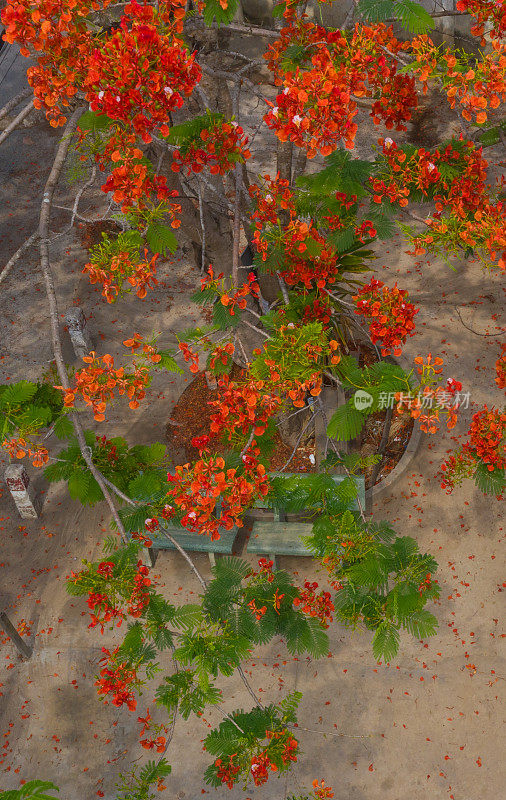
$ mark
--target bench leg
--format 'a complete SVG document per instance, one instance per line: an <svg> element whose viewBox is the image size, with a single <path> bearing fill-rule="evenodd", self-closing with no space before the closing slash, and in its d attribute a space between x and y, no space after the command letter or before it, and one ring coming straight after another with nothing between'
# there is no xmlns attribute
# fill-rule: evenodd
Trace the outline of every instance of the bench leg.
<svg viewBox="0 0 506 800"><path fill-rule="evenodd" d="M270 555L269 553L269 561L270 559L273 563L273 570L277 570L278 568L276 557L276 555L275 553L271 553Z"/></svg>
<svg viewBox="0 0 506 800"><path fill-rule="evenodd" d="M216 560L215 553L213 552L209 552L208 554L211 567L215 567L216 565Z"/></svg>
<svg viewBox="0 0 506 800"><path fill-rule="evenodd" d="M143 548L141 551L141 558L144 564L150 568L154 567L156 559L157 553L156 549L150 548Z"/></svg>

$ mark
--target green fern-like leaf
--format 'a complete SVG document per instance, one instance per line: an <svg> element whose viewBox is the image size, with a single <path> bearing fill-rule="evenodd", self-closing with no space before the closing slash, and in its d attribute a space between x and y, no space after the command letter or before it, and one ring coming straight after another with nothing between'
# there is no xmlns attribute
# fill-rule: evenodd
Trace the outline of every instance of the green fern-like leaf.
<svg viewBox="0 0 506 800"><path fill-rule="evenodd" d="M356 437L362 429L365 421L365 415L347 403L338 407L329 422L327 429L327 435L339 441L347 441Z"/></svg>
<svg viewBox="0 0 506 800"><path fill-rule="evenodd" d="M397 655L399 647L399 632L397 627L390 621L384 621L377 628L374 635L372 644L374 657L389 662Z"/></svg>
<svg viewBox="0 0 506 800"><path fill-rule="evenodd" d="M146 239L153 253L159 253L164 256L168 253L174 253L178 246L178 241L171 227L153 223L151 223L146 232Z"/></svg>
<svg viewBox="0 0 506 800"><path fill-rule="evenodd" d="M494 469L493 471L489 471L486 465L480 462L475 471L473 477L476 484L480 491L484 493L499 496L503 493L506 488L506 473L504 469Z"/></svg>

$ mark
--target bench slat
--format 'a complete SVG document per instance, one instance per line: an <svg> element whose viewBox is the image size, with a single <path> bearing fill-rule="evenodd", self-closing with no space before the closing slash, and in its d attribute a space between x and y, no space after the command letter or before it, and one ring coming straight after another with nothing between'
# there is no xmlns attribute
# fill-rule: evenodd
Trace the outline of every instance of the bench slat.
<svg viewBox="0 0 506 800"><path fill-rule="evenodd" d="M312 532L312 524L304 523L276 522L254 522L247 548L247 552L261 554L270 553L282 555L313 556L302 541L300 537L310 536Z"/></svg>
<svg viewBox="0 0 506 800"><path fill-rule="evenodd" d="M229 531L221 531L219 540L214 541L208 536L186 532L180 529L167 527L166 529L171 536L175 539L180 546L189 551L199 552L231 554L237 534L237 528L235 527ZM175 546L168 538L163 535L163 529L158 535L152 534L152 550L176 550Z"/></svg>

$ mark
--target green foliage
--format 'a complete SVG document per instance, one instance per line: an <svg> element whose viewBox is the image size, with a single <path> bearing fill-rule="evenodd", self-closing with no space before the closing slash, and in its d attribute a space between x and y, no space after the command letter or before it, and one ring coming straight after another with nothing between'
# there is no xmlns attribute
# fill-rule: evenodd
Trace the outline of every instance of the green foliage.
<svg viewBox="0 0 506 800"><path fill-rule="evenodd" d="M164 256L168 253L174 253L178 246L178 242L172 228L168 226L152 223L147 229L145 235L150 248L153 253L159 253Z"/></svg>
<svg viewBox="0 0 506 800"><path fill-rule="evenodd" d="M407 373L397 364L383 360L361 369L354 358L346 355L333 369L338 373L344 387L358 391L366 392L370 397L370 405L363 405L356 402L355 394L344 404L339 406L329 422L327 429L327 435L340 441L347 441L356 437L361 431L367 416L386 407L385 401L389 394L402 391L406 393L412 391L413 387L411 373Z"/></svg>
<svg viewBox="0 0 506 800"><path fill-rule="evenodd" d="M312 322L305 325L300 325L296 328L286 328L273 332L272 336L266 343L262 351L250 365L250 373L254 379L266 380L270 379L271 369L267 362L274 362L281 381L301 383L309 379L317 370L317 363L313 355L316 348L322 346L324 351L327 344L327 338L321 323L317 322Z"/></svg>
<svg viewBox="0 0 506 800"><path fill-rule="evenodd" d="M176 125L171 126L167 139L173 145L177 146L183 156L193 142L200 139L200 133L204 130L224 120L223 114L206 111L206 114L193 117L192 119Z"/></svg>
<svg viewBox="0 0 506 800"><path fill-rule="evenodd" d="M203 18L206 25L211 26L215 20L218 25L230 23L234 17L240 0L228 0L228 6L224 9L217 0L206 0L203 12Z"/></svg>
<svg viewBox="0 0 506 800"><path fill-rule="evenodd" d="M491 146L497 144L501 141L501 131L502 134L506 133L506 118L501 120L496 124L480 132L478 139L480 143L485 147Z"/></svg>
<svg viewBox="0 0 506 800"><path fill-rule="evenodd" d="M62 431L66 424L61 421L63 412L63 398L62 393L47 383L36 383L23 380L11 385L0 385L0 443L5 439L9 439L14 436L26 439L39 433L40 429L48 426L55 421L60 421Z"/></svg>
<svg viewBox="0 0 506 800"><path fill-rule="evenodd" d="M227 716L223 722L209 733L204 742L206 752L227 762L231 756L236 756L247 775L251 777L249 771L252 755L267 747L270 759L277 767L282 772L289 767L281 757L281 752L276 747L276 738L272 739L272 733L287 734L287 727L296 723L296 711L302 695L295 691L277 705L271 704L264 708L256 707L248 712L238 710ZM205 776L207 783L217 788L222 785L214 763L208 767Z"/></svg>
<svg viewBox="0 0 506 800"><path fill-rule="evenodd" d="M102 113L98 113L87 110L80 116L78 124L79 128L83 131L89 131L93 133L100 131L104 131L116 123L113 119Z"/></svg>
<svg viewBox="0 0 506 800"><path fill-rule="evenodd" d="M58 800L54 792L59 792L59 790L52 782L37 780L33 780L26 783L18 789L4 791L0 791L0 796L1 800Z"/></svg>
<svg viewBox="0 0 506 800"><path fill-rule="evenodd" d="M417 34L423 34L434 28L434 22L428 12L424 9L422 5L412 0L359 0L357 8L358 14L365 19L371 22L384 22L389 19L395 18L399 21L404 29L410 33Z"/></svg>
<svg viewBox="0 0 506 800"><path fill-rule="evenodd" d="M341 621L353 627L361 623L374 632L373 651L375 657L389 661L398 653L399 631L402 627L418 639L434 635L437 628L437 619L424 608L426 601L439 597L439 589L432 577L438 567L432 555L420 553L416 542L411 537L398 537L386 522L379 525L367 524L356 514L347 511L337 516L328 514L320 516L313 525L312 535L306 539L308 547L320 558L325 559L333 581L342 585L335 597L336 614Z"/></svg>
<svg viewBox="0 0 506 800"><path fill-rule="evenodd" d="M150 789L162 779L170 774L172 769L171 766L163 756L158 762L150 761L140 769L136 767L133 771L127 774L120 774L120 782L115 785L120 790L116 796L115 800L154 800L158 795L158 791L154 795Z"/></svg>
<svg viewBox="0 0 506 800"><path fill-rule="evenodd" d="M500 469L495 468L493 471L489 471L487 465L481 461L476 468L473 477L477 487L484 493L498 496L503 494L506 488L506 472L504 468Z"/></svg>
<svg viewBox="0 0 506 800"><path fill-rule="evenodd" d="M122 491L137 499L145 500L160 492L165 482L166 474L159 466L165 458L165 446L159 443L147 446L136 445L130 449L125 440L119 437L108 440L98 437L91 431L85 431L86 444L91 448L93 462L104 476ZM53 482L67 480L70 496L84 504L93 505L103 500L103 494L98 484L88 469L76 439L72 436L70 445L59 454L58 460L46 467L44 474L47 480ZM142 521L142 530L144 526L145 515Z"/></svg>
<svg viewBox="0 0 506 800"><path fill-rule="evenodd" d="M207 704L214 705L221 701L221 692L212 684L208 684L204 687L200 684L195 682L195 670L183 670L170 676L166 676L163 682L156 691L156 700L159 705L163 706L172 714L177 708L185 721L192 713L200 714Z"/></svg>

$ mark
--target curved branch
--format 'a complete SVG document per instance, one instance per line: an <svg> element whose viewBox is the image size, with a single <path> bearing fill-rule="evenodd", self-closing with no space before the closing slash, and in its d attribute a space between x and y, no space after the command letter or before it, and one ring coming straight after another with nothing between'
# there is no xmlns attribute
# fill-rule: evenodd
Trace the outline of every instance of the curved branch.
<svg viewBox="0 0 506 800"><path fill-rule="evenodd" d="M41 267L45 283L49 309L52 345L59 377L64 389L68 389L70 384L63 356L59 327L59 321L58 308L53 276L49 258L48 233L52 199L69 148L72 135L84 110L84 106L79 106L74 111L67 123L63 137L60 141L50 174L46 183L41 209L39 224ZM90 449L86 443L83 429L76 410L70 416L82 455L89 469L100 488L109 507L123 541L127 541L124 528L113 500L100 473L93 462Z"/></svg>

